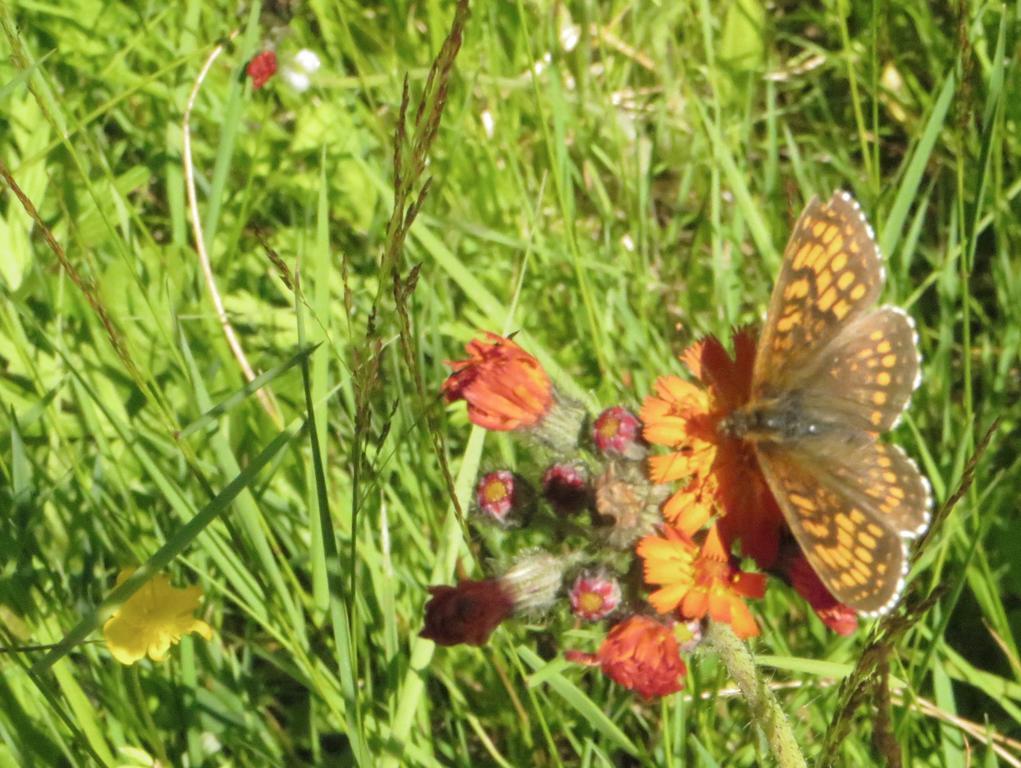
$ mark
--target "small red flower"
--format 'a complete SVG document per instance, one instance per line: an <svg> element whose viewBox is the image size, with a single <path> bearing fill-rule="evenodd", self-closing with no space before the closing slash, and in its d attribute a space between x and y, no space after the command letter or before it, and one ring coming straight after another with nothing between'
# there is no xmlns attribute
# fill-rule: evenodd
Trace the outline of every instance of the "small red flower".
<svg viewBox="0 0 1021 768"><path fill-rule="evenodd" d="M588 474L583 464L577 463L557 463L550 466L544 474L542 481L543 495L559 514L575 514L589 505L592 499L592 492L588 483Z"/></svg>
<svg viewBox="0 0 1021 768"><path fill-rule="evenodd" d="M796 555L786 558L783 563L785 576L792 586L807 602L827 627L841 635L847 636L854 633L858 626L857 613L850 607L837 601L821 581L799 548Z"/></svg>
<svg viewBox="0 0 1021 768"><path fill-rule="evenodd" d="M743 598L762 598L765 588L765 575L743 572L733 567L715 524L699 546L683 533L669 526L664 526L664 537L650 536L640 540L636 552L644 561L645 582L661 587L649 596L649 601L658 612L667 613L676 610L686 619L700 619L708 615L715 621L730 624L739 637L746 638L759 634L759 628Z"/></svg>
<svg viewBox="0 0 1021 768"><path fill-rule="evenodd" d="M432 640L442 647L463 644L478 646L483 645L497 626L510 615L514 608L514 599L502 583L495 579L461 581L457 586L430 586L429 591L432 596L425 608L425 625L420 633L421 637Z"/></svg>
<svg viewBox="0 0 1021 768"><path fill-rule="evenodd" d="M466 400L469 418L476 425L495 431L509 431L533 426L541 420L553 404L553 388L549 377L535 358L524 351L512 340L487 332L485 340L475 339L467 344L466 349L470 357L466 360L446 362L454 371L445 382L442 389L447 401Z"/></svg>
<svg viewBox="0 0 1021 768"><path fill-rule="evenodd" d="M576 579L569 593L569 597L574 615L589 621L597 621L603 619L619 607L622 597L620 585L616 579L603 573L582 573Z"/></svg>
<svg viewBox="0 0 1021 768"><path fill-rule="evenodd" d="M620 456L634 460L642 458L646 453L641 436L641 422L632 412L621 406L614 406L603 411L593 424L593 440L596 446L602 453L613 456Z"/></svg>
<svg viewBox="0 0 1021 768"><path fill-rule="evenodd" d="M264 86L277 70L277 58L275 52L268 50L260 53L253 57L249 62L246 70L247 74L251 80L253 89L257 90Z"/></svg>
<svg viewBox="0 0 1021 768"><path fill-rule="evenodd" d="M679 645L672 630L659 622L641 615L634 615L613 626L595 655L569 650L565 655L568 660L593 666L600 666L604 674L616 682L648 699L669 695L682 689L686 667L680 656Z"/></svg>

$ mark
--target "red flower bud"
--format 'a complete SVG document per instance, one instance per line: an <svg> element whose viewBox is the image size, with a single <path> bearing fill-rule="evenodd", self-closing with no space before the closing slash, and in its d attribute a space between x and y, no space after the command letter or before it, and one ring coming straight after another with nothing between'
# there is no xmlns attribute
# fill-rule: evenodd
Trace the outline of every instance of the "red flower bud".
<svg viewBox="0 0 1021 768"><path fill-rule="evenodd" d="M496 470L487 473L480 478L476 486L476 501L479 511L486 517L502 526L508 526L518 522L534 499L534 494L523 479L508 470Z"/></svg>
<svg viewBox="0 0 1021 768"><path fill-rule="evenodd" d="M832 595L821 581L802 552L798 550L796 554L785 558L783 562L784 574L791 585L807 602L827 627L841 635L847 636L855 632L858 626L857 613L850 607L841 603Z"/></svg>
<svg viewBox="0 0 1021 768"><path fill-rule="evenodd" d="M498 579L461 581L457 586L430 586L429 591L432 596L425 608L425 625L420 633L421 637L432 640L442 646L450 646L462 643L477 646L483 645L497 626L514 610L514 599Z"/></svg>
<svg viewBox="0 0 1021 768"><path fill-rule="evenodd" d="M569 597L574 615L589 621L597 621L606 617L619 607L622 597L621 587L617 579L603 572L582 573L577 577L569 593Z"/></svg>

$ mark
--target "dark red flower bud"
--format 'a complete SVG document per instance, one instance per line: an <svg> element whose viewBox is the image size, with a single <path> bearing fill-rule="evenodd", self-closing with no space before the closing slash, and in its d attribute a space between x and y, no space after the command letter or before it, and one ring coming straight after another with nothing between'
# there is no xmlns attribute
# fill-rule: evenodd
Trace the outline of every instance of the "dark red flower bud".
<svg viewBox="0 0 1021 768"><path fill-rule="evenodd" d="M580 511L592 503L592 491L588 482L588 471L582 463L557 463L550 466L544 474L542 481L543 496L547 499L559 514L572 514Z"/></svg>
<svg viewBox="0 0 1021 768"><path fill-rule="evenodd" d="M514 608L514 599L502 583L495 579L461 581L457 586L430 586L429 591L432 596L425 608L425 625L420 633L421 637L432 640L442 646L465 644L477 646L483 645L497 626L508 617Z"/></svg>

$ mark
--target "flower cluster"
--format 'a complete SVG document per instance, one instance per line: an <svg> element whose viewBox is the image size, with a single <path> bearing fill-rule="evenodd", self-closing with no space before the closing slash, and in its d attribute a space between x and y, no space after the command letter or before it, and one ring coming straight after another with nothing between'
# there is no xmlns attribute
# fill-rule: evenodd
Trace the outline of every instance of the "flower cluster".
<svg viewBox="0 0 1021 768"><path fill-rule="evenodd" d="M753 637L761 631L748 601L763 597L769 575L778 576L802 596L829 628L846 635L857 627L857 615L830 596L795 543L760 470L752 447L723 428L726 418L749 400L755 338L748 330L735 332L733 357L712 337L691 346L681 358L694 380L662 376L636 415L620 405L607 409L588 425L583 408L558 392L541 364L512 340L490 333L467 344L468 359L447 363L454 370L442 387L447 402L466 401L469 421L488 430L515 432L533 443L540 455L554 455L539 476L538 491L520 474L497 468L482 475L475 492L477 515L506 537L514 526L546 527L548 549L521 554L493 578L431 588L421 635L443 645L482 645L501 622L516 614L556 615L556 606L575 622L610 622L609 630L595 653L567 650L568 660L600 668L607 677L649 699L680 691L687 671L681 655L699 643L703 620L729 624L739 637ZM650 445L665 446L669 452L650 456Z"/></svg>

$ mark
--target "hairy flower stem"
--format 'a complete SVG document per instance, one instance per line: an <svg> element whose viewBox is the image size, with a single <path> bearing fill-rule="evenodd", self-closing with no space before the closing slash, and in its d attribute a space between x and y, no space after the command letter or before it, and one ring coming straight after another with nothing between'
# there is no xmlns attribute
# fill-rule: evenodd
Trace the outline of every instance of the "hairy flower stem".
<svg viewBox="0 0 1021 768"><path fill-rule="evenodd" d="M795 739L788 720L776 698L758 674L753 658L746 645L735 634L729 625L710 621L704 638L722 660L732 678L742 692L751 712L753 722L757 724L765 734L778 766L782 768L807 768L807 763Z"/></svg>

